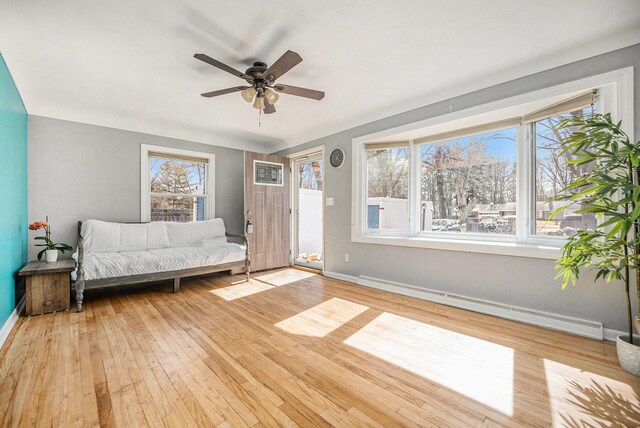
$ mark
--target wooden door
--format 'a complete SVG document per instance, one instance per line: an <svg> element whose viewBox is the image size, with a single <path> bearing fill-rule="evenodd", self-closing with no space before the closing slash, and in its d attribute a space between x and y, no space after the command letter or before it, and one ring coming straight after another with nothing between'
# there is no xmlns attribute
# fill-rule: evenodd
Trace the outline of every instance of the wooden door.
<svg viewBox="0 0 640 428"><path fill-rule="evenodd" d="M288 158L249 152L245 152L245 233L248 238L251 261L251 271L256 271L280 267L288 266L290 261L290 229L289 225L290 211L290 194L289 189L290 171ZM247 228L249 221L254 226L251 233Z"/></svg>

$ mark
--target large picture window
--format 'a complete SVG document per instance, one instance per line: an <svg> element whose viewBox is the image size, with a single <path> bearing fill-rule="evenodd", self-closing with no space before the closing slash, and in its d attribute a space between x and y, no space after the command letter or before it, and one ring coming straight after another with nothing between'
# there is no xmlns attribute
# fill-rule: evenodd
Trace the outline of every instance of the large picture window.
<svg viewBox="0 0 640 428"><path fill-rule="evenodd" d="M142 210L141 217L143 221L172 221L183 222L207 220L214 217L213 211L212 182L213 155L162 148L152 148L148 146L143 146L142 197Z"/></svg>
<svg viewBox="0 0 640 428"><path fill-rule="evenodd" d="M420 231L426 231L456 233L484 233L514 235L516 231L516 141L517 127L461 137L440 142L423 144L420 148L421 163L420 172Z"/></svg>
<svg viewBox="0 0 640 428"><path fill-rule="evenodd" d="M597 227L597 216L580 212L582 205L568 206L558 195L576 177L591 171L593 164L575 165L570 155L562 152L562 140L578 129L558 129L557 125L563 118L598 113L611 113L615 120L621 120L626 133L633 132L632 90L633 72L628 68L477 107L353 139L352 241L356 242L549 258L555 258L566 238L580 231ZM550 218L555 209L566 206L566 210Z"/></svg>

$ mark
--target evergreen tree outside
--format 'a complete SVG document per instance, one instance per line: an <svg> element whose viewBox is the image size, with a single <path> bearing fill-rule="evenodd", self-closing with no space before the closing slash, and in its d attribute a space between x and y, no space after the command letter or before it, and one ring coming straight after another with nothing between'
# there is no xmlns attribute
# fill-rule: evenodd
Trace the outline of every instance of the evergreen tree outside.
<svg viewBox="0 0 640 428"><path fill-rule="evenodd" d="M205 186L206 164L200 162L165 158L152 158L150 163L151 177L151 203L152 221L162 220L173 221L194 221L194 204L205 204L205 199L196 196L205 194Z"/></svg>

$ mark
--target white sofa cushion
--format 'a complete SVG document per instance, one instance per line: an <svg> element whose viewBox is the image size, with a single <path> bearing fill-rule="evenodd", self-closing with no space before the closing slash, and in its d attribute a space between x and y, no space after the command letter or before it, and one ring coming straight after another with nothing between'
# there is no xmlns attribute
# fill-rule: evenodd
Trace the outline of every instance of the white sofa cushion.
<svg viewBox="0 0 640 428"><path fill-rule="evenodd" d="M97 253L106 252L115 252L119 251L120 243L120 224L95 220L88 220L82 223L81 231L85 251Z"/></svg>
<svg viewBox="0 0 640 428"><path fill-rule="evenodd" d="M166 248L170 246L166 224L166 222L153 222L147 224L147 248L150 249Z"/></svg>
<svg viewBox="0 0 640 428"><path fill-rule="evenodd" d="M217 245L209 245L156 249L144 251L129 251L94 254L86 254L83 266L86 280L120 277L186 269L241 261L245 259L245 247L232 243L223 242Z"/></svg>
<svg viewBox="0 0 640 428"><path fill-rule="evenodd" d="M207 239L225 236L225 228L223 220L220 218L211 220L198 222L180 223L166 223L169 242L169 247L179 247L195 245Z"/></svg>
<svg viewBox="0 0 640 428"><path fill-rule="evenodd" d="M146 224L120 224L120 242L118 252L127 251L140 251L148 249L148 228Z"/></svg>
<svg viewBox="0 0 640 428"><path fill-rule="evenodd" d="M220 242L225 241L225 227L222 218L206 221L185 223L163 222L157 222L141 224L130 224L106 222L97 220L88 220L82 223L81 233L83 237L84 249L86 253L113 253L135 251L142 251L165 248L172 248L190 246L198 246L211 241Z"/></svg>

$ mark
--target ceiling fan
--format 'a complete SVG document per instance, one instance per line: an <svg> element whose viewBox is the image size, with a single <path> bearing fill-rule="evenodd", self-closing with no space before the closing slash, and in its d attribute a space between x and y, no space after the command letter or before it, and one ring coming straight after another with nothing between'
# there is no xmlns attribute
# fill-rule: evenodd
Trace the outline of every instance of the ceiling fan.
<svg viewBox="0 0 640 428"><path fill-rule="evenodd" d="M275 104L279 98L278 92L317 100L323 99L325 94L320 91L283 84L275 83L276 80L303 60L298 53L288 50L274 63L269 68L265 62L256 62L243 73L204 54L199 53L194 55L195 58L245 80L251 86L238 86L200 94L204 97L213 97L236 92L240 92L244 100L248 102L253 102L253 107L262 111L266 114L275 113Z"/></svg>

